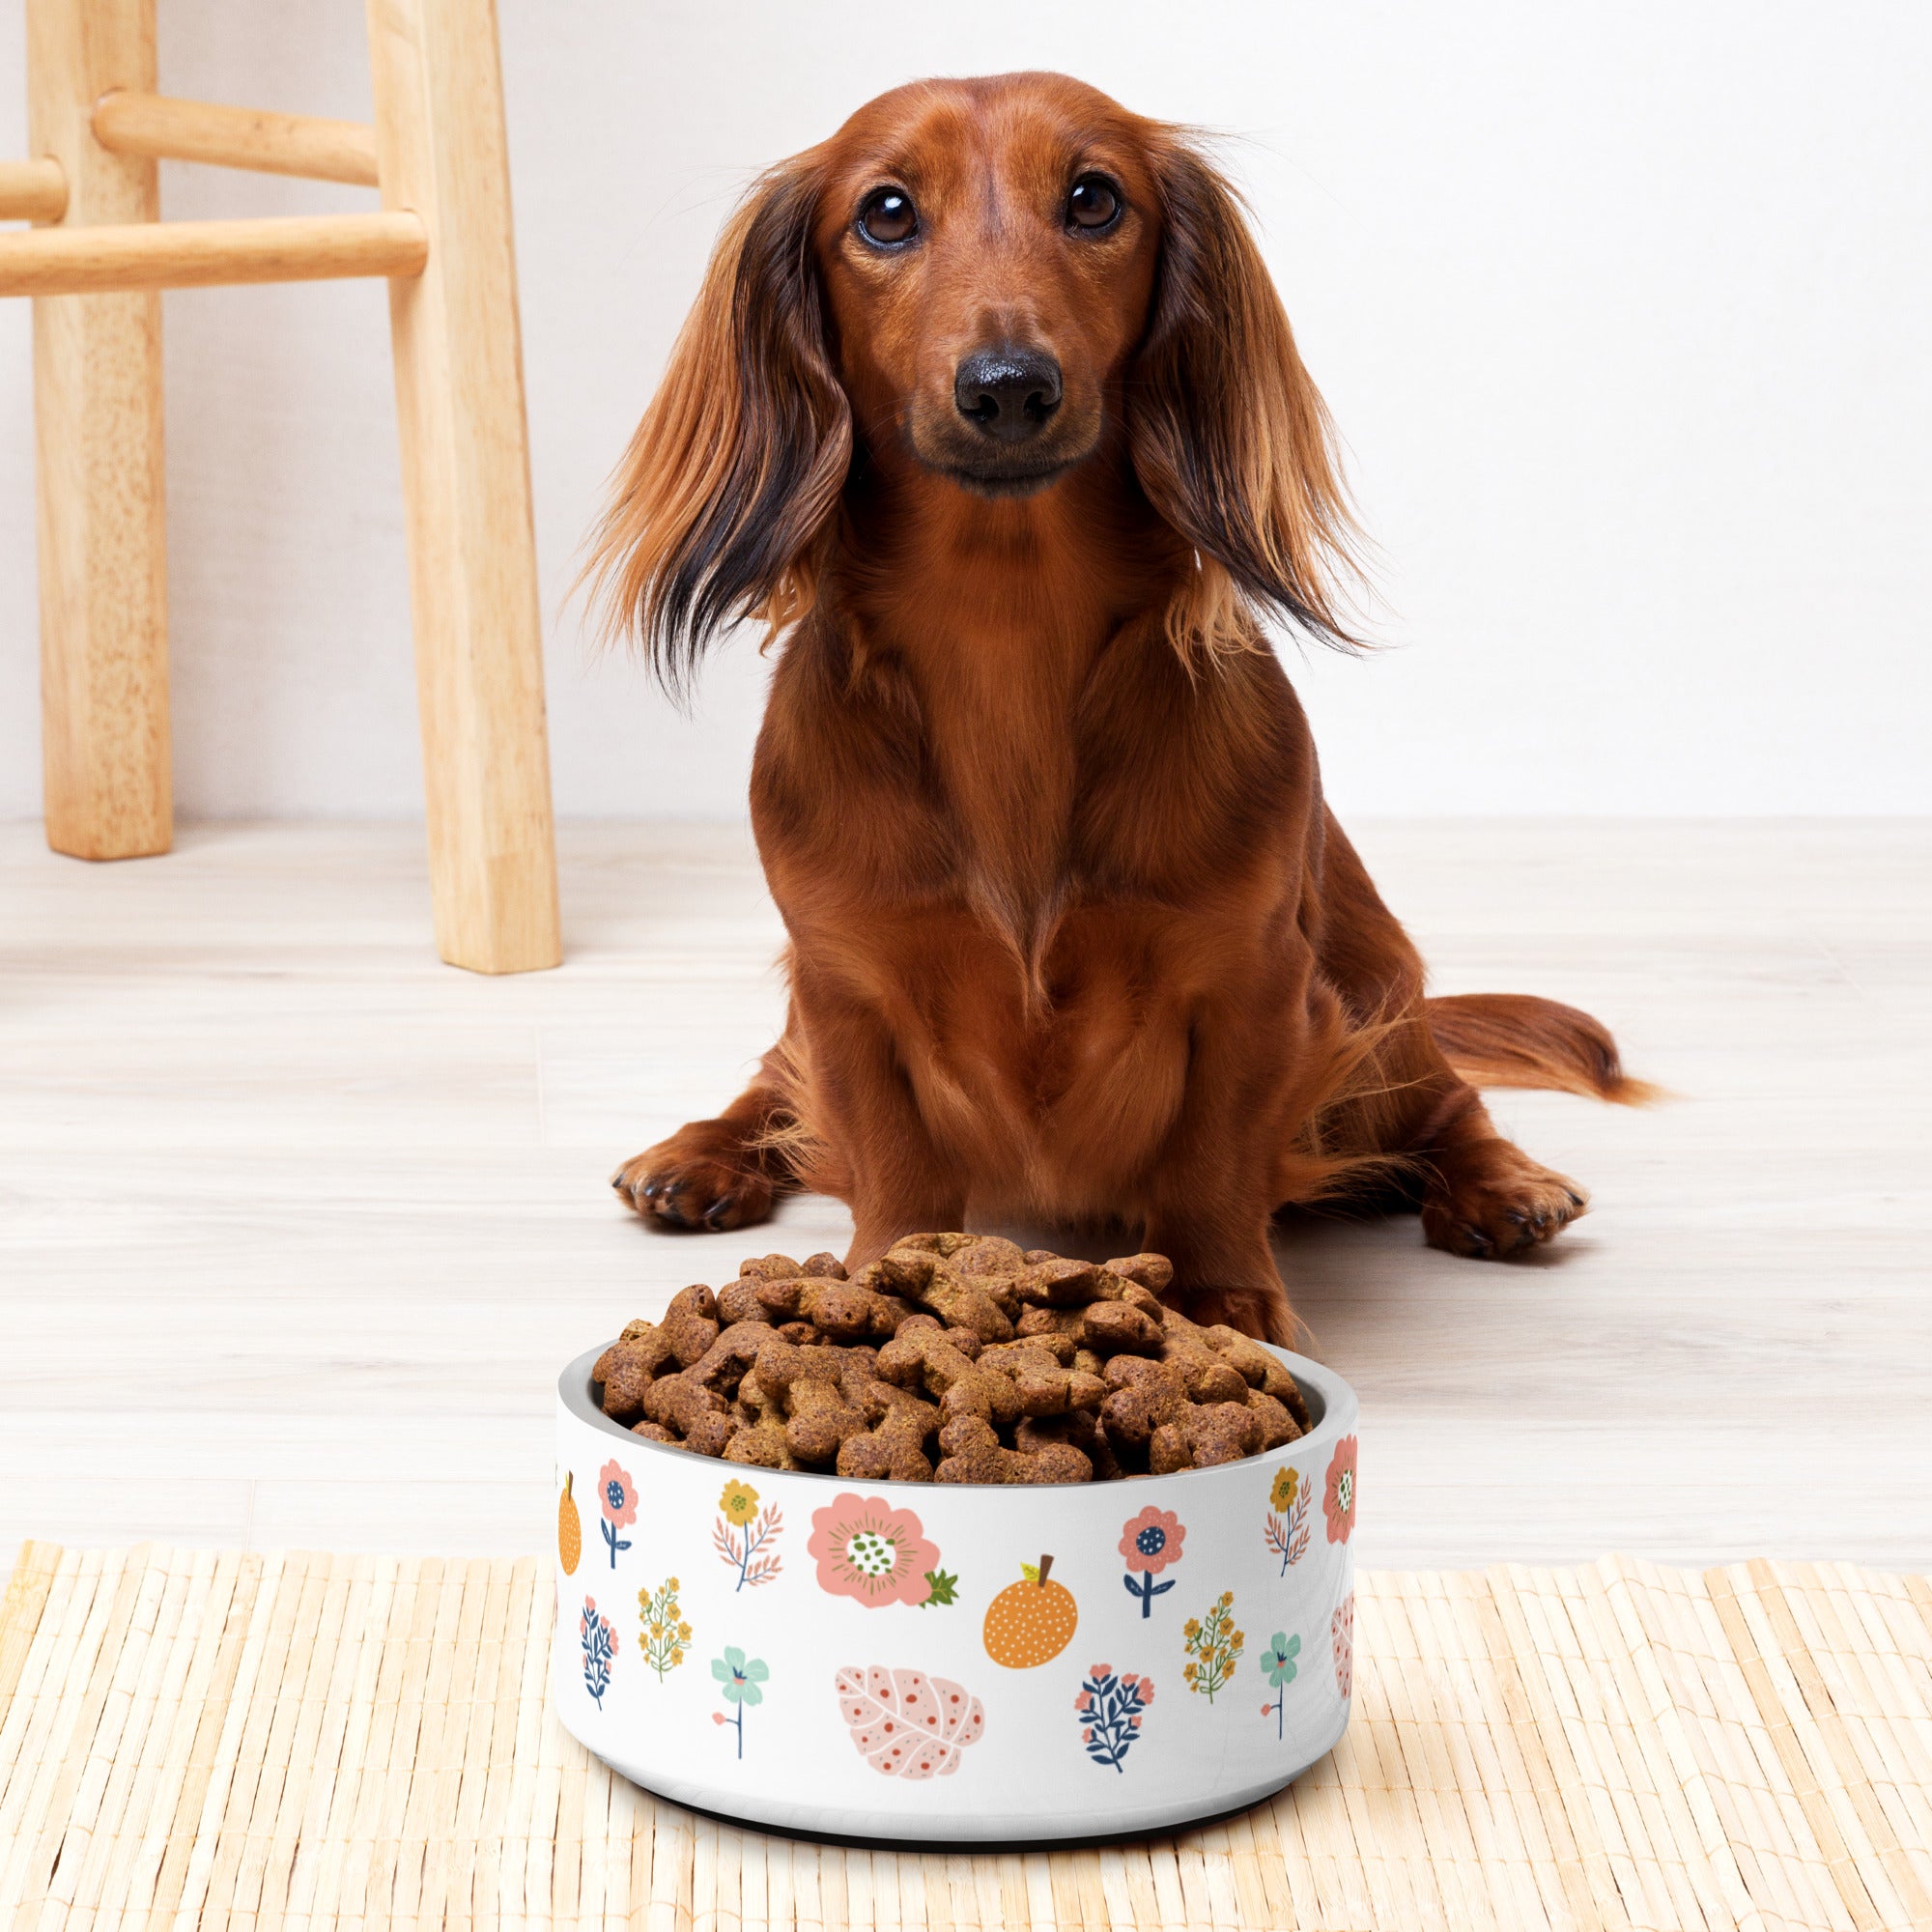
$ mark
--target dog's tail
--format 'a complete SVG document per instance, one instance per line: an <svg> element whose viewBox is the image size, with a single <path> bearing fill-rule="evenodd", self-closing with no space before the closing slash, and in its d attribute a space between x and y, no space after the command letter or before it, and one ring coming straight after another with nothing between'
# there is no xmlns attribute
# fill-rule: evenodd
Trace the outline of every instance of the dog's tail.
<svg viewBox="0 0 1932 1932"><path fill-rule="evenodd" d="M1560 1090L1623 1105L1642 1106L1663 1098L1662 1090L1624 1073L1615 1038L1595 1017L1562 1003L1528 995L1484 994L1432 998L1425 1001L1425 1017L1437 1046L1457 1073L1475 1087Z"/></svg>

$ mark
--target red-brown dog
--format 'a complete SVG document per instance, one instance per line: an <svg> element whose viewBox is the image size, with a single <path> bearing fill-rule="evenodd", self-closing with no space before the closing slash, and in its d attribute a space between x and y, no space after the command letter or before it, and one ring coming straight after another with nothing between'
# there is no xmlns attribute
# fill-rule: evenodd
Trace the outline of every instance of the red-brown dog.
<svg viewBox="0 0 1932 1932"><path fill-rule="evenodd" d="M790 933L791 1017L756 1082L717 1119L693 1122L623 1167L613 1184L640 1213L673 1227L734 1228L765 1217L778 1190L811 1185L851 1204L856 1264L905 1234L1001 1217L1122 1223L1176 1264L1175 1293L1196 1314L1285 1341L1292 1321L1267 1240L1273 1209L1344 1189L1419 1208L1428 1239L1462 1254L1500 1258L1548 1238L1584 1208L1583 1191L1498 1136L1470 1080L1636 1098L1605 1030L1574 1009L1516 996L1425 1000L1423 964L1323 803L1307 723L1261 626L1269 613L1329 641L1347 641L1331 582L1350 537L1324 410L1232 192L1187 136L1058 75L1025 74L902 87L865 107L829 142L771 171L731 223L624 466L595 556L612 609L675 688L721 627L754 614L784 637L753 770L752 811L768 882Z"/></svg>

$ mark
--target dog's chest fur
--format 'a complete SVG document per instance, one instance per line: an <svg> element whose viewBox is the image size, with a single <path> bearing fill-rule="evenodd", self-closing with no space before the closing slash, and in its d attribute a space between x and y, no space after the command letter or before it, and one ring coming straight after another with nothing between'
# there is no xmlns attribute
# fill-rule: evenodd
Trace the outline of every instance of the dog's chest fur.
<svg viewBox="0 0 1932 1932"><path fill-rule="evenodd" d="M817 660L811 639L781 664L753 779L753 811L768 875L792 935L794 971L833 977L888 1030L934 1138L973 1174L978 1192L1018 1205L1083 1198L1098 1209L1153 1158L1183 1106L1194 1028L1217 1003L1282 997L1299 880L1268 835L1314 774L1298 711L1271 657L1237 661L1189 679L1163 638L1122 632L1080 653L1007 632L993 639L949 638L916 656L873 647L860 671ZM829 788L805 781L829 757L847 781Z"/></svg>

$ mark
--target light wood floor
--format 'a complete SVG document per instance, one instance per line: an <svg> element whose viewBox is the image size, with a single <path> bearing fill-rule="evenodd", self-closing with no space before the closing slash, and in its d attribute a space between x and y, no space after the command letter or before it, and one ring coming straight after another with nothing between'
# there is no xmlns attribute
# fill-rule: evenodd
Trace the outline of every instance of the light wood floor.
<svg viewBox="0 0 1932 1932"><path fill-rule="evenodd" d="M836 1203L798 1199L751 1238L653 1235L619 1211L605 1178L621 1157L727 1096L776 1026L778 924L740 834L666 826L576 827L563 834L567 965L555 973L491 981L440 966L431 954L420 834L397 827L190 829L171 858L98 868L47 855L33 825L0 827L0 1561L27 1534L74 1544L160 1539L454 1553L540 1549L552 1528L552 1378L563 1361L687 1282L729 1274L740 1252L842 1246L847 1222ZM1763 1552L1932 1569L1932 824L1430 824L1353 827L1388 898L1423 940L1439 990L1529 989L1586 1005L1616 1026L1633 1067L1682 1096L1644 1114L1557 1096L1498 1095L1498 1111L1537 1153L1595 1190L1593 1214L1534 1264L1465 1264L1422 1248L1415 1221L1303 1227L1283 1237L1280 1259L1322 1353L1362 1394L1363 1562L1418 1566L1577 1558L1613 1548L1694 1563Z"/></svg>

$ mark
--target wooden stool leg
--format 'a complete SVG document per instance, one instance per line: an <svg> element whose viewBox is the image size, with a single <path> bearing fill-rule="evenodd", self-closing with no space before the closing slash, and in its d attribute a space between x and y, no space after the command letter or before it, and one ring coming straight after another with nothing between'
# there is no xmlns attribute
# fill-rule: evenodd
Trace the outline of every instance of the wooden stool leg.
<svg viewBox="0 0 1932 1932"><path fill-rule="evenodd" d="M98 861L164 852L172 841L159 296L152 292L40 298L33 303L46 837L54 850ZM69 225L154 221L159 213L155 161L106 153L92 138L90 118L95 101L111 87L152 90L156 84L155 0L26 0L30 136L34 154L56 156L67 176Z"/></svg>
<svg viewBox="0 0 1932 1932"><path fill-rule="evenodd" d="M498 50L493 0L368 0L381 185L384 207L414 211L429 230L429 261L423 275L389 285L408 531L437 941L445 960L480 971L508 972L554 966L560 952L543 688L542 648Z"/></svg>

